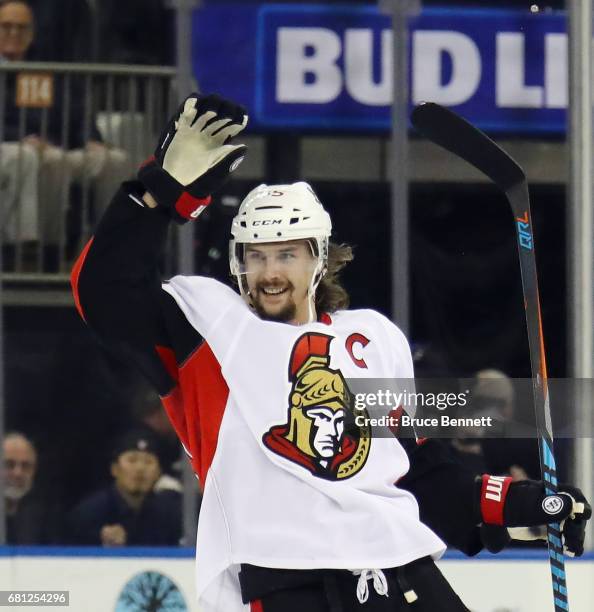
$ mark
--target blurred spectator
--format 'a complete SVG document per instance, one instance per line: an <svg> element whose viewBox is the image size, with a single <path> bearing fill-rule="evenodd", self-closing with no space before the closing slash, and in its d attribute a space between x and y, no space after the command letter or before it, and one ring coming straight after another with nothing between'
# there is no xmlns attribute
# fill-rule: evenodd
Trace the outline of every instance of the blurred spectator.
<svg viewBox="0 0 594 612"><path fill-rule="evenodd" d="M511 379L501 371L494 369L484 369L475 374L468 407L469 412L459 416L478 418L485 417L491 419L492 426L486 427L458 427L458 436L450 442L457 458L477 473L509 474L516 480L524 480L529 478L527 467L534 463L533 451L529 437L532 432L531 428L518 422L515 407L515 390ZM527 438L519 438L523 434Z"/></svg>
<svg viewBox="0 0 594 612"><path fill-rule="evenodd" d="M58 537L57 514L38 493L33 485L37 469L37 454L32 442L23 433L13 432L6 435L3 441L4 472L7 538L7 543L13 545L24 545L56 543Z"/></svg>
<svg viewBox="0 0 594 612"><path fill-rule="evenodd" d="M488 472L483 454L482 441L476 437L469 436L461 438L455 438L451 440L451 444L453 452L458 461L462 463L469 469L478 475Z"/></svg>
<svg viewBox="0 0 594 612"><path fill-rule="evenodd" d="M471 396L473 415L492 417L494 426L485 432L481 444L487 471L494 474L509 474L516 480L539 477L538 447L534 435L534 427L520 422L516 402L516 392L512 380L504 373L495 369L485 369L476 373Z"/></svg>
<svg viewBox="0 0 594 612"><path fill-rule="evenodd" d="M181 461L182 449L177 436L170 422L158 396L151 388L140 393L132 407L132 415L138 425L150 435L154 436L159 445L159 453L161 460L161 475L154 487L155 491L173 490L181 493L183 489L181 481Z"/></svg>
<svg viewBox="0 0 594 612"><path fill-rule="evenodd" d="M153 488L161 473L160 463L155 440L144 432L133 431L119 439L114 449L111 473L114 479L114 484L84 499L71 513L69 523L70 530L69 539L73 544L113 546L137 545L168 546L179 545L181 534L181 496L169 493L154 493Z"/></svg>
<svg viewBox="0 0 594 612"><path fill-rule="evenodd" d="M38 180L39 166L37 153L33 147L15 142L3 142L0 152L0 199L2 203L2 222L4 242L13 243L19 238L24 241L34 241L39 239L38 214ZM32 16L30 9L26 4L19 2L0 2L0 63L16 60L23 56L33 39ZM5 128L4 140L13 140Z"/></svg>
<svg viewBox="0 0 594 612"><path fill-rule="evenodd" d="M37 208L38 220L33 209L39 204L32 187L27 184L28 193L19 197L28 212L21 212L22 226L29 224L27 239L41 238L45 244L58 245L64 239L65 208L70 186L73 182L93 184L97 216L103 211L116 187L125 178L128 171L126 154L103 143L93 117L85 117L84 96L77 90L74 77L70 79L70 94L67 102L64 98L63 80L57 74L53 80L53 100L49 100L49 108L17 106L17 75L8 72L5 78L4 143L2 143L2 163L4 175L8 175L15 164L21 164L22 172L33 172L35 154L40 159L39 193L43 194L41 209ZM2 62L25 61L35 37L34 16L30 4L24 0L0 0L0 57ZM16 172L11 176L23 186L27 183L22 173ZM63 112L68 104L68 123L63 127Z"/></svg>
<svg viewBox="0 0 594 612"><path fill-rule="evenodd" d="M3 61L17 61L22 60L33 41L34 36L33 19L33 14L30 5L24 0L2 0L0 3L0 32L2 36L1 40L0 55Z"/></svg>
<svg viewBox="0 0 594 612"><path fill-rule="evenodd" d="M484 435L490 435L490 431L485 431L485 428L473 426L458 426L456 430L457 437L452 439L450 442L454 456L469 469L478 475L488 472L486 465L483 449ZM484 414L478 406L471 402L468 406L468 412L465 411L458 416L462 417L479 418L483 416L493 416L490 414Z"/></svg>
<svg viewBox="0 0 594 612"><path fill-rule="evenodd" d="M484 369L475 374L475 381L471 391L471 397L473 410L483 416L490 416L496 424L497 430L502 433L507 425L511 425L514 418L514 404L515 392L511 379L501 371L494 369Z"/></svg>

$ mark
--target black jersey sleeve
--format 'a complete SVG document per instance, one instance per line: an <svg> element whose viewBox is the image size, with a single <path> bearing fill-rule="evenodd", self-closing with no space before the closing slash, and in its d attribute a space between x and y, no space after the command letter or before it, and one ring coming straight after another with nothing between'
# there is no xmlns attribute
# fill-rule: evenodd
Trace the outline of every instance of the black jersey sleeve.
<svg viewBox="0 0 594 612"><path fill-rule="evenodd" d="M475 473L465 468L452 453L449 446L440 440L434 439L416 440L413 436L400 439L409 457L410 468L407 474L397 482L397 486L411 492L418 501L421 520L441 537L447 545L458 549L469 556L477 554L483 547L474 507Z"/></svg>
<svg viewBox="0 0 594 612"><path fill-rule="evenodd" d="M99 224L95 233L79 257L73 269L71 279L76 306L81 316L103 344L118 356L140 368L162 397L174 387L175 381L161 360L159 348L170 349L175 355L176 363L181 363L201 343L201 337L189 323L171 296L162 290L159 264L164 252L171 218L159 207L149 208L142 203L143 187L139 182L126 182L117 192Z"/></svg>

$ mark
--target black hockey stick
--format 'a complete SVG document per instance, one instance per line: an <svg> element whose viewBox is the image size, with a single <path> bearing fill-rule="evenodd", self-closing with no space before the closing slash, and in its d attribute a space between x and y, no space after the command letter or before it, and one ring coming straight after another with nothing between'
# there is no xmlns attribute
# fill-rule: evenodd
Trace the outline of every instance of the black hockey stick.
<svg viewBox="0 0 594 612"><path fill-rule="evenodd" d="M541 470L547 494L557 493L556 468L553 451L553 440L543 336L528 187L526 177L521 167L503 150L480 130L453 112L434 103L425 103L415 108L412 115L413 126L427 138L452 153L462 158L487 176L505 193L511 207L515 221L526 316L532 374L537 431L539 436L539 449ZM552 524L547 527L549 555L552 578L555 612L565 612L569 610L563 549L559 524Z"/></svg>

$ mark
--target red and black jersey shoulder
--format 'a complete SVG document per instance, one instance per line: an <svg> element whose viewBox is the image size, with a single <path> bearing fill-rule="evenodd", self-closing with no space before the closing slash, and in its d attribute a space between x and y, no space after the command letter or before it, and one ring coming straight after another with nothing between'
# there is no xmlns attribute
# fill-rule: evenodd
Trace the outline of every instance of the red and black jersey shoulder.
<svg viewBox="0 0 594 612"><path fill-rule="evenodd" d="M80 315L99 338L102 344L113 350L121 357L136 364L155 386L161 395L166 395L176 383L166 368L156 347L161 346L171 351L178 365L184 363L203 341L200 335L189 323L171 296L162 290L159 266L164 251L170 219L160 208L150 209L143 206L141 198L143 189L139 183L123 183L98 226L94 236L84 248L73 269L71 279L75 302Z"/></svg>

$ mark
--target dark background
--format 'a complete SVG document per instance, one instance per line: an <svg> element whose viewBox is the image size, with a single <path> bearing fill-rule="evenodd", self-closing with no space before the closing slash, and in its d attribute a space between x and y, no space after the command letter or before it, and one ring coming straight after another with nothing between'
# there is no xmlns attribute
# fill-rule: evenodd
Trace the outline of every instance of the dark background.
<svg viewBox="0 0 594 612"><path fill-rule="evenodd" d="M504 197L491 185L415 184L411 186L411 340L418 376L469 377L482 368L499 368L512 377L530 377L520 276L512 217ZM131 405L144 391L144 383L138 374L106 353L70 307L5 307L6 429L21 429L33 437L42 458L39 480L68 506L109 479L109 452L113 438L132 424ZM95 18L85 0L31 0L37 17L36 49L31 59L156 64L174 63L173 12L160 0L100 0ZM390 184L321 182L313 185L334 221L334 240L355 246L355 259L343 275L354 308L370 307L391 315L390 246ZM559 378L567 373L566 267L565 250L566 213L564 189L557 185L531 188L534 227L549 374ZM228 280L227 239L233 208L219 205L209 209L196 226L197 271ZM299 180L300 176L294 157L296 134L287 148L287 134L267 135L269 147L266 178L270 183ZM224 194L242 198L255 184L241 181L230 184ZM426 1L425 5L470 5L485 8L484 3L460 0L454 3ZM532 2L501 0L493 6L514 6L528 9ZM563 8L564 3L548 1L540 7Z"/></svg>

